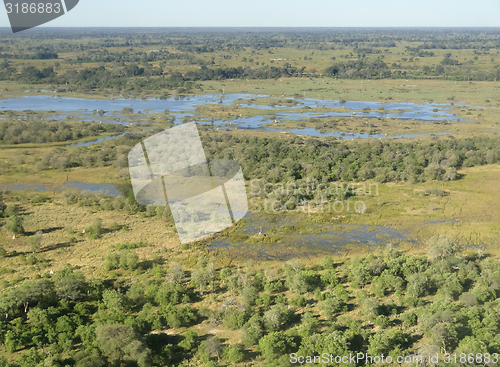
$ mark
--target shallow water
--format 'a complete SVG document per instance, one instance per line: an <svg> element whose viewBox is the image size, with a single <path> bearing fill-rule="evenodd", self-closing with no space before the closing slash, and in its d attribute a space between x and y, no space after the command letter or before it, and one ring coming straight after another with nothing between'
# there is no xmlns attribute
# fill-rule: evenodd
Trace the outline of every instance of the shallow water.
<svg viewBox="0 0 500 367"><path fill-rule="evenodd" d="M287 98L299 102L294 106L268 106L251 103L251 99L270 96L265 95L231 94L222 96L217 94L209 94L189 97L178 97L172 96L167 99L149 99L145 100L137 99L87 99L51 96L42 95L0 100L0 109L19 111L31 110L38 111L47 111L47 115L42 118L46 120L60 120L68 117L86 121L126 124L135 123L139 115L163 113L167 108L176 119L175 123L179 124L185 116L196 118L194 111L197 106L209 104L233 105L235 102L250 101L250 103L240 105L268 111L273 110L278 121L283 119L296 121L313 117L317 118L355 116L370 118L376 118L415 119L421 121L439 121L444 120L467 121L450 112L451 104L436 104L392 103L386 104L378 102L358 101L347 101L342 103L338 101L305 98L301 99ZM271 122L268 117L255 116L250 118L234 118L226 120L196 119L201 123L228 128L273 131L278 131L261 125ZM277 130L314 136L325 136L315 129L305 129ZM340 106L349 110L346 111L314 112L315 108L339 108ZM385 138L385 135L355 134L360 138ZM134 115L123 115L122 110L125 106L134 109ZM103 110L107 112L102 116L95 115L94 110ZM333 132L326 135L344 137L342 132ZM310 107L311 111L293 111L304 107ZM394 138L412 136L401 135ZM370 111L361 111L368 107ZM57 110L58 114L50 113ZM383 106L383 111L378 109Z"/></svg>
<svg viewBox="0 0 500 367"><path fill-rule="evenodd" d="M301 233L297 226L299 217L280 218L274 223L268 218L263 218L253 214L248 214L244 228L237 233L249 235L249 239L243 240L224 239L210 243L210 251L228 252L235 257L263 260L285 260L296 257L305 257L322 256L330 254L342 255L348 253L352 250L365 250L371 252L382 251L389 244L397 246L402 243L415 243L409 232L388 226L343 224L306 224L309 228L314 227L316 233ZM257 242L252 242L252 238L258 237L262 238L269 233L271 237L278 230L287 226L292 229L287 233L280 235L281 239L275 243Z"/></svg>
<svg viewBox="0 0 500 367"><path fill-rule="evenodd" d="M129 134L129 132L126 132L119 135L108 136L103 138L101 138L94 140L85 142L81 142L72 144L68 144L67 146L77 147L88 146L95 144L97 144L101 142L111 140L116 138L121 137L127 134Z"/></svg>
<svg viewBox="0 0 500 367"><path fill-rule="evenodd" d="M30 184L8 183L0 183L0 190L8 191L31 190L46 192L52 191L53 192L60 192L68 190L77 190L81 192L87 191L92 192L98 192L100 191L111 196L119 196L120 194L117 185L103 184L95 184L80 182L68 182L55 184L53 183L36 183Z"/></svg>

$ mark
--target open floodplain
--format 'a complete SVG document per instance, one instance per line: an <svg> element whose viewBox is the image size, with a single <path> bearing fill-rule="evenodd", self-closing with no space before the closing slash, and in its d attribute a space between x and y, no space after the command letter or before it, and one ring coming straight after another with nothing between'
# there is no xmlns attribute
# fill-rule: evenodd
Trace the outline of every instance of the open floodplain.
<svg viewBox="0 0 500 367"><path fill-rule="evenodd" d="M292 31L245 32L139 31L117 30L79 36L45 30L5 44L0 87L0 315L0 367L69 366L147 367L152 366L290 366L289 353L302 355L363 353L391 356L474 353L493 355L500 352L498 305L500 277L500 185L500 106L497 31L424 32L334 31L296 33ZM128 154L132 147L154 134L195 120L207 159L233 159L241 165L250 209L244 219L225 230L195 242L181 244L170 207L146 207L136 202L129 177ZM0 34L0 39L11 41L10 35Z"/></svg>

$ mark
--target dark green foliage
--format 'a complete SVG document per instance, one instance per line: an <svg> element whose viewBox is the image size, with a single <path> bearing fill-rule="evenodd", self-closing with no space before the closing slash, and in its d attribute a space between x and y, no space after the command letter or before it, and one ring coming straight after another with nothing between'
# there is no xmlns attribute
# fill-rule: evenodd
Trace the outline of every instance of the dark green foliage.
<svg viewBox="0 0 500 367"><path fill-rule="evenodd" d="M128 360L136 361L139 367L147 367L149 359L149 351L136 336L134 331L131 327L124 325L99 325L96 329L96 340L101 350L110 362L114 363L115 361Z"/></svg>
<svg viewBox="0 0 500 367"><path fill-rule="evenodd" d="M243 341L244 345L248 347L257 344L263 334L262 327L262 319L258 314L254 314L248 321L244 326Z"/></svg>
<svg viewBox="0 0 500 367"><path fill-rule="evenodd" d="M223 312L223 322L224 326L231 330L235 330L239 329L243 326L245 322L247 317L246 312L236 306L230 306L225 308Z"/></svg>
<svg viewBox="0 0 500 367"><path fill-rule="evenodd" d="M0 321L0 341L7 352L16 353L18 366L64 366L62 355L71 354L76 367L121 365L161 367L167 365L180 365L196 360L205 365L247 363L249 354L264 359L271 365L287 365L290 352L305 356L320 353L339 354L365 352L375 355L407 355L419 350L436 352L493 353L500 349L497 336L500 332L497 286L500 266L494 258L473 259L450 256L438 257L434 260L389 251L381 256L371 255L344 261L335 267L326 259L323 266L307 265L295 260L287 262L283 270L274 272L268 266L256 272L251 263L243 268L218 271L207 258L201 257L194 269L185 269L178 263L157 266L140 274L140 278L129 278L130 273L116 272L118 279L112 282L86 278L69 265L56 271L50 277L7 284L0 294L0 314L6 315L6 321ZM242 344L249 349L248 354L242 346L221 338L198 336L198 327L209 323L221 330L240 330ZM127 261L121 262L133 250L122 250L110 254L107 261L119 268L127 268ZM286 292L281 283L286 280L287 285L301 292ZM205 309L195 307L200 301L205 305ZM171 328L176 334L164 333ZM422 336L427 344L418 342Z"/></svg>
<svg viewBox="0 0 500 367"><path fill-rule="evenodd" d="M222 355L222 359L230 363L238 363L242 361L243 361L244 357L243 348L239 345L238 344L234 345L228 346L223 349Z"/></svg>
<svg viewBox="0 0 500 367"><path fill-rule="evenodd" d="M115 252L108 254L105 260L105 268L108 270L120 269L129 270L134 270L138 268L139 262L139 258L137 254L129 250L124 250L119 252Z"/></svg>
<svg viewBox="0 0 500 367"><path fill-rule="evenodd" d="M403 324L407 327L413 326L417 324L417 315L414 311L410 311L405 313L404 313L402 317Z"/></svg>
<svg viewBox="0 0 500 367"><path fill-rule="evenodd" d="M127 243L129 242L121 244L117 244L113 247L118 251L123 250L129 250L139 248L151 246L149 244L141 242L135 243Z"/></svg>
<svg viewBox="0 0 500 367"><path fill-rule="evenodd" d="M269 361L286 353L287 351L295 346L295 344L292 337L288 336L282 331L274 331L276 332L271 332L260 339L259 344L259 349L266 358Z"/></svg>
<svg viewBox="0 0 500 367"><path fill-rule="evenodd" d="M307 302L304 296L300 295L298 295L291 299L291 304L298 307L303 307L305 306Z"/></svg>
<svg viewBox="0 0 500 367"><path fill-rule="evenodd" d="M125 131L124 125L116 124L105 124L107 123L98 124L91 122L85 122L71 123L60 121L54 122L34 120L35 121L21 121L17 120L11 121L0 121L0 142L7 144L43 143L60 142L79 140L86 137L98 136L107 133L121 133ZM71 166L67 158L60 157L60 159L54 160L53 164L60 168L66 168Z"/></svg>

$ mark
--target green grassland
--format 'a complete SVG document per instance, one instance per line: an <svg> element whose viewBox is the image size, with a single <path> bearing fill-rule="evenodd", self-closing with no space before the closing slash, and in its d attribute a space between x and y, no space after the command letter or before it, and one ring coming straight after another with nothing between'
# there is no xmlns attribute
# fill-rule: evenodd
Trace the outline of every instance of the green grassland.
<svg viewBox="0 0 500 367"><path fill-rule="evenodd" d="M432 181L420 184L401 183L397 184L389 183L383 184L370 181L352 185L358 193L352 200L363 202L367 210L363 213L356 213L352 206L341 211L328 210L330 203L314 210L298 210L290 212L263 212L267 221L274 222L282 216L297 216L299 222L304 221L305 226L300 230L300 223L294 231L309 233L307 223L319 223L327 225L345 224L376 225L387 226L409 231L409 239L417 240L418 245L411 246L412 250L421 253L423 243L433 236L444 234L451 236L464 246L486 245L488 254L500 257L500 249L497 238L500 227L500 208L496 202L500 189L497 184L500 179L500 164L463 169L460 173L463 177L457 181L442 183ZM17 199L25 203L21 205L25 229L29 234L40 230L45 231L43 256L54 270L62 268L68 263L78 266L87 276L102 276L102 256L113 244L127 242L146 242L151 246L137 251L143 260L153 261L158 251L167 251L172 261L189 264L193 254L202 253L206 250L206 240L198 244L192 249L183 250L171 224L155 217L140 215L128 215L124 212L67 205L60 193L39 193L49 201L42 204L30 204L33 193L17 194L13 192L10 196L13 201L6 204L15 204ZM94 217L102 218L104 228L109 228L114 221L127 230L107 230L99 240L90 239L81 233ZM14 240L4 231L0 241L0 245L10 252L29 253L26 238L22 236ZM23 268L18 257L4 260L3 266L10 269L10 273L18 273L18 269L22 269L22 275L28 278L43 270ZM58 175L37 177L39 181L58 183ZM86 170L86 176L96 179L100 177L97 170ZM241 265L248 259L248 255L234 260ZM233 233L221 235L237 238L237 227ZM79 241L71 245L69 241L73 236ZM220 263L226 263L225 255L221 253ZM70 177L75 180L82 178L72 173ZM355 247L353 253L360 252ZM108 178L107 183L114 183ZM278 226L277 232L282 233Z"/></svg>

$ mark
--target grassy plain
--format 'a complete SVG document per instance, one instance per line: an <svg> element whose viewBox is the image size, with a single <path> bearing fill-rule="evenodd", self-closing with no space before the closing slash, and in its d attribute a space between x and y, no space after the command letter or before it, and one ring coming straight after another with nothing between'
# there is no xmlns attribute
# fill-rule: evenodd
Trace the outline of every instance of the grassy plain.
<svg viewBox="0 0 500 367"><path fill-rule="evenodd" d="M429 182L418 184L403 183L399 184L383 184L371 182L356 184L358 195L353 199L363 202L367 210L363 215L347 209L342 212L323 211L305 212L297 211L298 225L317 222L333 226L340 223L366 225L389 226L409 233L409 238L418 241L414 247L408 246L404 249L416 254L423 251L422 244L435 235L448 234L473 252L478 248L486 248L485 252L500 257L498 238L500 227L500 206L497 199L500 195L500 165L490 165L463 169L460 173L464 176L461 180L450 182ZM41 193L51 200L42 204L30 204L28 200L21 206L26 230L29 234L40 230L44 231L41 257L46 261L36 266L24 266L19 256L11 256L0 260L0 267L6 269L2 278L18 275L29 277L45 272L49 267L55 270L62 268L68 263L77 266L89 276L103 276L103 257L114 244L129 242L145 242L151 246L135 250L145 264L160 260L189 264L196 258L196 254L208 251L204 241L192 246L181 246L172 226L159 218L140 215L129 215L121 211L103 211L66 204L61 194ZM0 237L0 245L10 252L17 251L18 255L30 253L25 236L14 239L4 232ZM96 217L101 218L106 229L102 238L96 240L88 238L81 231ZM235 254L220 252L219 266L226 263ZM284 215L279 213L261 213L272 223ZM250 254L234 258L233 263L242 265L254 255ZM12 192L11 197L31 197L35 194ZM119 229L111 230L112 223L117 223L120 227L125 226L127 230ZM257 239L255 245L265 249L266 245ZM225 233L220 238L231 237L231 233ZM352 254L359 252L351 246ZM98 173L90 170L86 174ZM50 180L57 181L57 175ZM75 238L76 242L72 243L70 238Z"/></svg>

